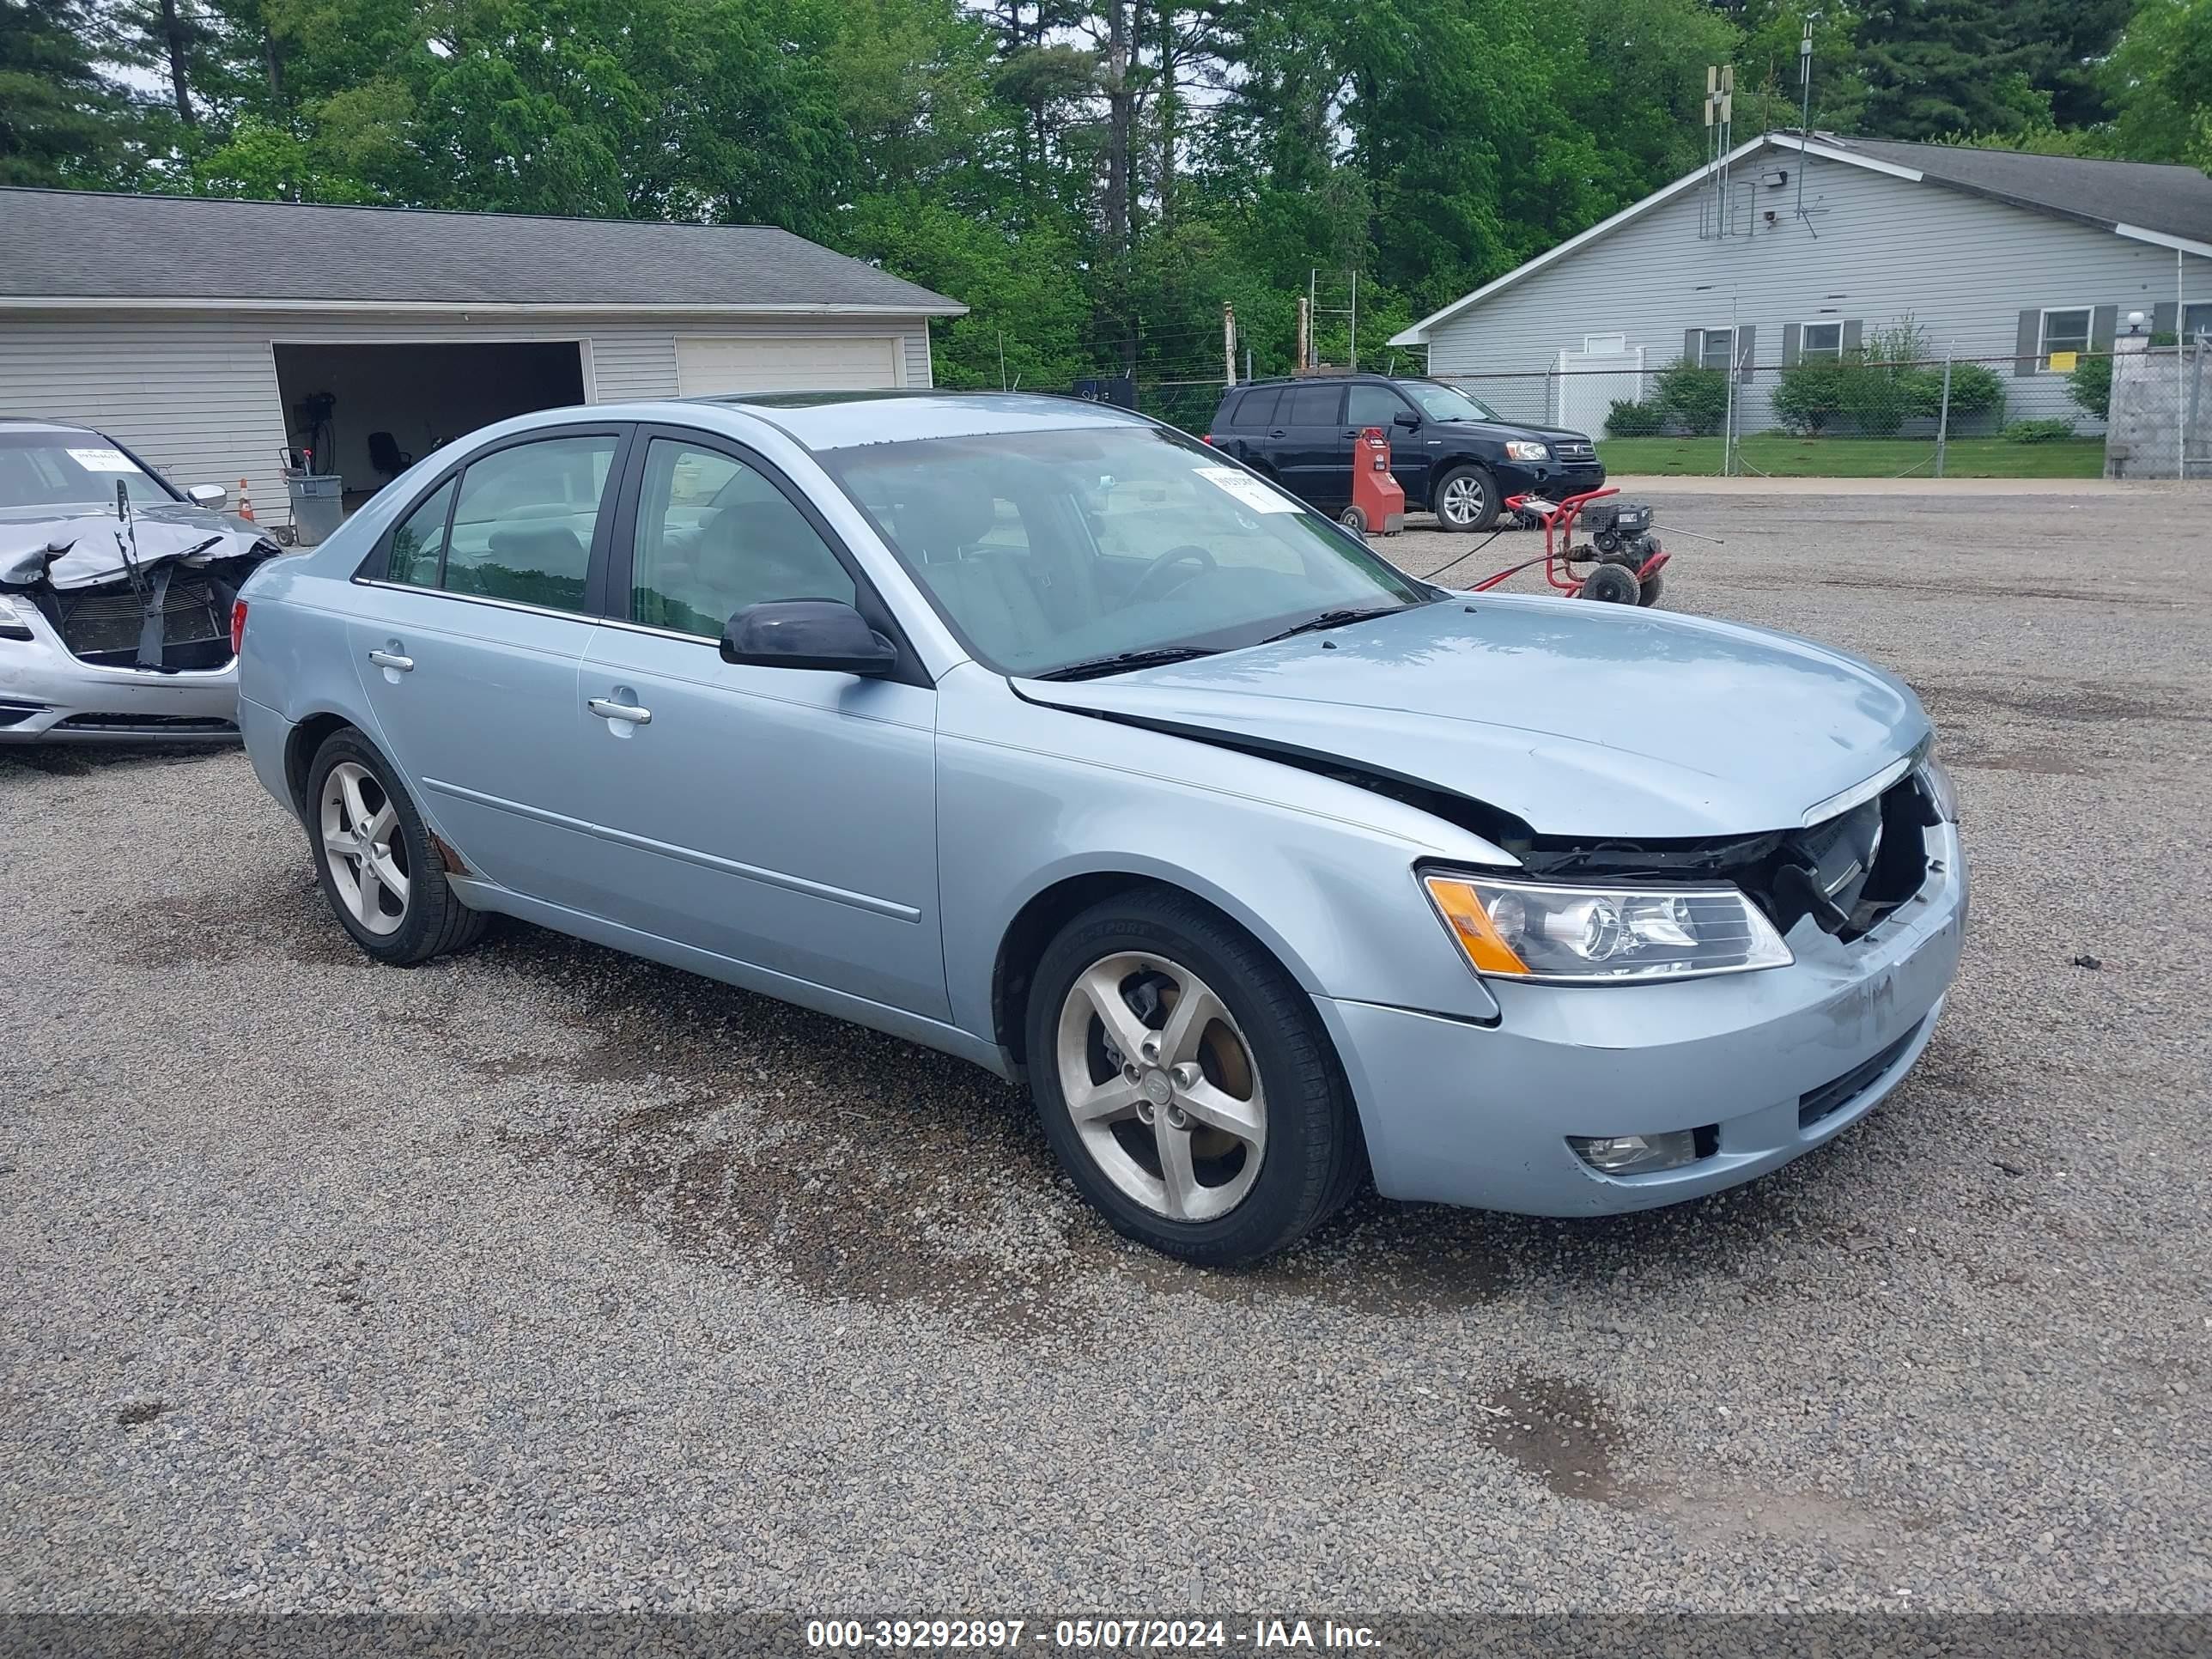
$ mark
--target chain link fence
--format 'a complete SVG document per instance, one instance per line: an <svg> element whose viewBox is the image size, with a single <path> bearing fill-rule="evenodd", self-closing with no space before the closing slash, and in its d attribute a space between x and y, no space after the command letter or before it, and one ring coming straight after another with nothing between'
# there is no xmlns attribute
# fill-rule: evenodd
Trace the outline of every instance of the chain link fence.
<svg viewBox="0 0 2212 1659"><path fill-rule="evenodd" d="M1663 367L1438 374L1505 422L1589 432L1613 473L1864 477L2212 477L2212 340L2037 358L1851 354L1725 368L1678 362ZM1196 435L1208 431L1226 384L1215 379L1138 381L1138 408Z"/></svg>

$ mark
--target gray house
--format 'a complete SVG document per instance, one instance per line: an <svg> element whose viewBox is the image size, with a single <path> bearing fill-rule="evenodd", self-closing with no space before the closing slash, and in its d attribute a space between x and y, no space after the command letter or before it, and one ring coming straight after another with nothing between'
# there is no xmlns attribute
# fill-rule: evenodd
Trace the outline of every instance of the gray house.
<svg viewBox="0 0 2212 1659"><path fill-rule="evenodd" d="M582 220L0 188L0 412L79 420L104 429L184 483L246 482L262 523L287 520L280 452L306 447L353 497L379 487L396 463L500 417L567 404L775 389L861 389L931 384L929 319L965 312L958 303L775 228Z"/></svg>
<svg viewBox="0 0 2212 1659"><path fill-rule="evenodd" d="M2212 179L2192 168L1775 132L1735 148L1724 166L1691 173L1394 336L1392 346L1425 346L1431 374L1480 376L1470 388L1509 415L1601 432L1611 400L1637 395L1647 375L1680 359L1738 369L1741 430L1766 428L1778 367L1841 352L1910 318L1933 356L1980 360L2004 378L2014 415L2076 416L2086 431L2095 424L2064 396L2065 354L2109 349L2139 312L2138 332L2212 330Z"/></svg>

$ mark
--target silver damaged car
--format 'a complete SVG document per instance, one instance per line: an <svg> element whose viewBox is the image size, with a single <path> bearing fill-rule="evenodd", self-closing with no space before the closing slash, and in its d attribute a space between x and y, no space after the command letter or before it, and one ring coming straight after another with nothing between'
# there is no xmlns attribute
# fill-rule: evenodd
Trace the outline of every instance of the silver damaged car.
<svg viewBox="0 0 2212 1659"><path fill-rule="evenodd" d="M94 430L65 422L0 418L0 744L62 742L197 742L236 740L234 611L237 592L250 574L281 550L252 524L217 512L226 493L213 484L181 491L118 443Z"/></svg>
<svg viewBox="0 0 2212 1659"><path fill-rule="evenodd" d="M1383 1195L1566 1216L1660 1206L1745 1182L1831 1139L1881 1102L1921 1055L1958 964L1968 902L1954 803L1920 703L1892 675L1823 646L1728 623L1545 597L1452 592L1412 578L1285 493L1174 429L1107 407L1026 394L854 393L646 403L542 412L488 428L418 463L315 552L263 567L245 592L240 720L258 776L302 825L336 921L378 961L408 964L469 943L501 913L896 1033L1026 1082L1048 1139L1074 1184L1125 1234L1199 1263L1244 1263L1289 1245L1340 1206L1369 1171Z"/></svg>

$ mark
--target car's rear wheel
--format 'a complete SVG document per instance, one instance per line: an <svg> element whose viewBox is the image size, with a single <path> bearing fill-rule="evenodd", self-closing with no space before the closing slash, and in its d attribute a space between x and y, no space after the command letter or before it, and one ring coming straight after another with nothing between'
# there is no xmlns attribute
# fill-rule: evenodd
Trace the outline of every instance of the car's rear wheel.
<svg viewBox="0 0 2212 1659"><path fill-rule="evenodd" d="M1499 506L1497 482L1486 468L1471 464L1450 468L1437 479L1433 493L1431 507L1443 527L1452 532L1481 532L1490 528L1498 516Z"/></svg>
<svg viewBox="0 0 2212 1659"><path fill-rule="evenodd" d="M1255 1261L1290 1245L1346 1201L1364 1165L1347 1088L1310 1000L1261 945L1217 914L1183 896L1158 890L1110 900L1073 919L1048 948L1034 978L1026 1033L1032 1089L1046 1133L1070 1178L1119 1231L1147 1245L1203 1266L1234 1266Z"/></svg>
<svg viewBox="0 0 2212 1659"><path fill-rule="evenodd" d="M483 933L487 919L462 904L446 879L443 864L418 813L386 763L358 732L349 728L332 734L319 749L310 769L307 799L310 830L319 884L334 915L363 951L381 962L410 966L474 942Z"/></svg>

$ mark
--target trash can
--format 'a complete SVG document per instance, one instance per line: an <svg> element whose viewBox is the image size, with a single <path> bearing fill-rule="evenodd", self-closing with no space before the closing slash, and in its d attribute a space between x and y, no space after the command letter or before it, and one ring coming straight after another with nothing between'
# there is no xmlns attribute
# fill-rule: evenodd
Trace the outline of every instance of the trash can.
<svg viewBox="0 0 2212 1659"><path fill-rule="evenodd" d="M341 475L313 473L287 466L283 471L292 520L295 544L303 546L315 545L329 536L343 521L343 479Z"/></svg>

